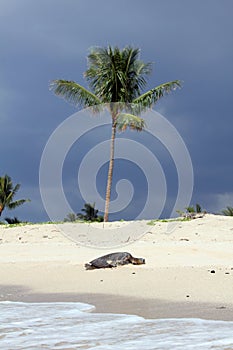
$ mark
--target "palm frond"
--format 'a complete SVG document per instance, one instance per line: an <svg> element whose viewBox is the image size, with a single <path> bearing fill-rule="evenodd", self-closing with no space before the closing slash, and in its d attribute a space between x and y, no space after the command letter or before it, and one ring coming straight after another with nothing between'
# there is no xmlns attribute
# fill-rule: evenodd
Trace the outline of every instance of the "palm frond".
<svg viewBox="0 0 233 350"><path fill-rule="evenodd" d="M13 187L12 181L11 177L6 174L5 176L1 177L0 178L0 187L1 191L5 192L3 193L11 191Z"/></svg>
<svg viewBox="0 0 233 350"><path fill-rule="evenodd" d="M102 101L94 94L76 82L63 80L55 80L51 82L50 86L50 90L51 90L57 95L63 98L76 106L79 105L85 107L89 107L98 105L102 103Z"/></svg>
<svg viewBox="0 0 233 350"><path fill-rule="evenodd" d="M134 108L137 109L137 113L138 113L144 110L144 109L152 107L160 98L169 93L173 90L175 90L180 87L181 87L181 81L177 80L169 82L165 83L164 83L146 92L135 99L131 102L135 105Z"/></svg>
<svg viewBox="0 0 233 350"><path fill-rule="evenodd" d="M13 190L14 194L16 194L20 188L22 186L20 184L16 184L16 185Z"/></svg>
<svg viewBox="0 0 233 350"><path fill-rule="evenodd" d="M117 127L119 131L125 131L127 128L138 131L142 131L143 130L145 126L145 122L144 119L129 113L119 113L117 117Z"/></svg>
<svg viewBox="0 0 233 350"><path fill-rule="evenodd" d="M227 206L227 208L223 210L222 209L222 214L226 215L227 216L233 216L233 207Z"/></svg>
<svg viewBox="0 0 233 350"><path fill-rule="evenodd" d="M8 204L7 205L7 206L9 209L13 209L25 203L26 202L30 202L30 200L28 199L20 199L22 200L18 200L14 202L12 202Z"/></svg>
<svg viewBox="0 0 233 350"><path fill-rule="evenodd" d="M18 184L13 188L13 183L11 187L12 188L8 188L8 192L6 193L7 195L6 199L8 203L9 202L12 201L15 196L20 188L21 186L22 185Z"/></svg>

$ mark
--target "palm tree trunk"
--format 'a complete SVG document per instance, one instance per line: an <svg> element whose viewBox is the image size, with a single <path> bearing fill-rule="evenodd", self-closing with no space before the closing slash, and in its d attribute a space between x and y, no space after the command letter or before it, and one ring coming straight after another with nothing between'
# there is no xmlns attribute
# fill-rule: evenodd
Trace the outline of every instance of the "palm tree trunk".
<svg viewBox="0 0 233 350"><path fill-rule="evenodd" d="M112 127L111 143L110 154L110 158L109 165L107 182L106 195L105 205L104 222L108 222L109 208L111 193L112 179L114 162L114 158L115 142L116 128L116 124L117 123L113 122Z"/></svg>

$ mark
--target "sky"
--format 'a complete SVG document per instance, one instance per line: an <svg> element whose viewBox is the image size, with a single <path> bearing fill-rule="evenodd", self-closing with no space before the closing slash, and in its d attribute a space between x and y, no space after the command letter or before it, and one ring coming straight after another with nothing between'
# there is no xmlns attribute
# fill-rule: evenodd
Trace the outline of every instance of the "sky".
<svg viewBox="0 0 233 350"><path fill-rule="evenodd" d="M108 124L102 123L101 117L89 125L86 121L94 118L83 115L81 110L54 95L49 89L50 82L55 79L73 80L87 87L83 74L87 67L87 56L91 47L100 46L138 47L141 51L140 58L145 62L153 62L153 71L149 78L147 90L164 82L178 79L182 81L182 88L164 97L154 106L152 115L161 117L163 132L160 140L154 117L151 128L140 133L129 131L118 135L119 147L130 152L122 156L120 152L115 162L112 193L113 209L109 220L168 217L177 210L183 210L185 206L199 204L209 212L218 213L227 206L233 206L233 189L232 185L233 165L232 157L233 141L232 133L233 121L233 24L232 20L233 4L232 0L117 0L42 0L38 1L24 0L0 0L0 45L1 49L0 64L0 129L1 133L0 176L8 174L14 182L22 185L15 199L30 198L30 202L10 212L5 210L2 216L16 216L21 220L37 222L52 219L63 219L68 212L80 212L85 202L95 202L98 209L103 209L107 172L108 152L99 148L106 144L111 132L110 119ZM63 128L68 120L68 128L75 113L75 128L66 133ZM55 142L52 155L48 156L48 141ZM137 151L138 143L145 152L145 156ZM81 166L83 158L88 163L82 172ZM55 139L60 130L62 135L61 139ZM99 169L93 169L94 159ZM68 147L67 153L63 155L64 147ZM184 199L176 201L178 194ZM178 146L181 139L184 146Z"/></svg>

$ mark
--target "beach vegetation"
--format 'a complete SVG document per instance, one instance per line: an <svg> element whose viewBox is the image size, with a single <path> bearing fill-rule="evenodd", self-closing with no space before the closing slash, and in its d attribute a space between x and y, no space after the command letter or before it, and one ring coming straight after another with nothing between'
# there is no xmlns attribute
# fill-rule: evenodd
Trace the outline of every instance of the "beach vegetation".
<svg viewBox="0 0 233 350"><path fill-rule="evenodd" d="M95 209L95 203L91 204L89 203L85 203L83 209L80 210L85 213L78 213L77 215L77 219L83 220L86 221L93 221L102 222L103 220L103 216L97 214L99 213L98 209Z"/></svg>
<svg viewBox="0 0 233 350"><path fill-rule="evenodd" d="M154 226L156 223L161 222L159 223L163 222L161 223L177 222L189 221L192 219L189 217L180 217L178 218L162 219L155 219L148 221L147 225Z"/></svg>
<svg viewBox="0 0 233 350"><path fill-rule="evenodd" d="M202 208L201 208L200 204L197 203L195 206L190 206L185 208L188 213L200 213L202 212Z"/></svg>
<svg viewBox="0 0 233 350"><path fill-rule="evenodd" d="M5 228L10 228L29 225L33 225L36 223L24 222L22 221L18 223L9 223L1 222L0 224L4 225Z"/></svg>
<svg viewBox="0 0 233 350"><path fill-rule="evenodd" d="M179 210L177 210L177 214L178 213L180 217L185 218L196 219L194 218L202 217L206 214L206 210L202 210L202 209L199 203L194 206L189 206L185 208L185 211Z"/></svg>
<svg viewBox="0 0 233 350"><path fill-rule="evenodd" d="M7 175L0 177L0 217L5 208L6 208L10 210L14 209L23 204L27 202L31 200L27 199L14 200L15 196L19 190L20 188L20 184L13 185L13 183L11 177Z"/></svg>
<svg viewBox="0 0 233 350"><path fill-rule="evenodd" d="M141 112L153 106L159 99L173 90L181 86L181 82L178 80L163 83L143 93L143 91L147 83L147 77L150 76L152 64L143 62L140 58L140 49L127 46L121 50L117 47L108 46L103 48L99 47L92 48L87 58L88 68L83 75L89 85L89 90L83 86L73 81L62 80L62 79L52 81L50 88L55 94L80 107L92 107L94 112L99 111L101 105L107 104L109 110L111 115L112 122L110 158L108 168L105 203L104 222L108 221L114 161L116 132L125 130L128 128L132 130L141 131L145 128L145 124L144 119L140 117Z"/></svg>
<svg viewBox="0 0 233 350"><path fill-rule="evenodd" d="M11 218L7 217L3 219L9 224L20 224L21 222L17 217Z"/></svg>
<svg viewBox="0 0 233 350"><path fill-rule="evenodd" d="M70 213L68 214L67 215L65 219L64 217L64 222L74 222L78 219L76 214L74 213Z"/></svg>
<svg viewBox="0 0 233 350"><path fill-rule="evenodd" d="M226 216L233 216L233 207L227 206L227 208L223 210L222 209L222 214Z"/></svg>

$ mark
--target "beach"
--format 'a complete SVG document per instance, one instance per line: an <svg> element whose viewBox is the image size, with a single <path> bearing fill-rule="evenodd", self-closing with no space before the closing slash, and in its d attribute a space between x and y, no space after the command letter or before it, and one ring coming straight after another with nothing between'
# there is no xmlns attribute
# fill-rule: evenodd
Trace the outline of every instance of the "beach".
<svg viewBox="0 0 233 350"><path fill-rule="evenodd" d="M12 227L0 225L0 301L49 302L80 302L94 305L99 313L120 313L138 315L147 318L198 318L210 320L220 320L233 321L233 218L224 216L207 214L203 217L187 221L178 221L173 223L158 221L142 223L146 229L143 235L137 238L132 236L132 229L136 233L141 224L139 220L129 224L116 222L109 224L112 228L116 227L121 235L121 224L126 234L121 247L119 242L114 246L114 234L108 247L103 247L97 243L101 236L101 224L92 224L91 231L86 230L87 224L76 225L76 241L68 239L61 229L61 225L51 224L37 224ZM146 265L126 265L111 269L85 270L84 264L100 256L117 251L126 251L137 257L143 257L146 261ZM88 232L92 234L93 243L85 244Z"/></svg>

